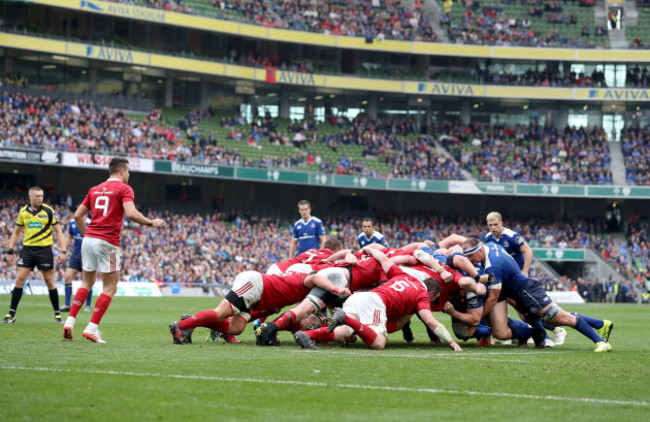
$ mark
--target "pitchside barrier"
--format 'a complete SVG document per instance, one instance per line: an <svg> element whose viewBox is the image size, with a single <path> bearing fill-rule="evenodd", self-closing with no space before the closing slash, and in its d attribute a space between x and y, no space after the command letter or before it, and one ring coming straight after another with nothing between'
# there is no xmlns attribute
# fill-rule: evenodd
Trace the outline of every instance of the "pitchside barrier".
<svg viewBox="0 0 650 422"><path fill-rule="evenodd" d="M159 297L163 297L161 291L158 285L154 283L119 282L117 291L115 296ZM42 280L31 280L24 286L24 294L31 295L48 295L48 289ZM0 283L0 294L10 294L15 282L3 280ZM93 294L96 298L102 292L103 288L102 282L98 281L93 288ZM64 296L64 285L61 281L56 283L60 295ZM81 285L81 281L73 281L73 294Z"/></svg>
<svg viewBox="0 0 650 422"><path fill-rule="evenodd" d="M198 284L194 287L181 287L179 283L172 283L167 287L160 288L156 283L124 282L119 282L116 296L157 297L167 296L190 297L224 297L228 291L227 287L213 284ZM575 291L552 291L547 293L556 303L585 303L584 299ZM31 280L24 286L24 294L31 295L48 295L48 289L42 280ZM14 285L13 281L2 280L0 283L0 294L10 294ZM102 282L98 281L93 288L93 294L96 298L102 291ZM64 284L57 281L57 286L60 295L64 295ZM73 295L81 285L81 281L73 281Z"/></svg>

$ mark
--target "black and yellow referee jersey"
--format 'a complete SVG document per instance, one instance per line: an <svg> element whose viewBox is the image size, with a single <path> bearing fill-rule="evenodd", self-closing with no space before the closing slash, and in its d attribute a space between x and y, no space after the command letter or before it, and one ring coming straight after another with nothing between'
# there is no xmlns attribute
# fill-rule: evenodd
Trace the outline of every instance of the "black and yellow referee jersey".
<svg viewBox="0 0 650 422"><path fill-rule="evenodd" d="M39 210L33 210L29 204L20 209L16 224L19 226L25 226L25 231L22 246L29 246L38 247L49 246L53 244L52 226L58 223L54 209L43 203Z"/></svg>

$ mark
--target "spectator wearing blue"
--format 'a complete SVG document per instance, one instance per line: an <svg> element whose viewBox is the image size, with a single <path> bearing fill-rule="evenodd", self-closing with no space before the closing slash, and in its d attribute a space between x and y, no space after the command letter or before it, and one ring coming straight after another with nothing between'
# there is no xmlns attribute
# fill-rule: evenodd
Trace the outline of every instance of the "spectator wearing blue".
<svg viewBox="0 0 650 422"><path fill-rule="evenodd" d="M358 239L359 247L362 248L368 245L373 243L382 245L384 248L388 248L389 245L383 234L375 230L373 218L367 217L362 220L362 233L358 234Z"/></svg>
<svg viewBox="0 0 650 422"><path fill-rule="evenodd" d="M293 224L292 237L289 250L289 259L310 249L322 249L326 240L326 233L322 222L319 218L311 216L311 206L309 201L305 200L301 200L298 204L298 208L301 218Z"/></svg>

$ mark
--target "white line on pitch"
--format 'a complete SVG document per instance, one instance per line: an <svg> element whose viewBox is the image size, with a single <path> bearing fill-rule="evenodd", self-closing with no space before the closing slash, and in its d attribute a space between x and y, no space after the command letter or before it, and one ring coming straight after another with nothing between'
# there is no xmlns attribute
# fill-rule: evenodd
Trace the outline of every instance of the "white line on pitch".
<svg viewBox="0 0 650 422"><path fill-rule="evenodd" d="M462 390L453 390L383 386L362 385L354 384L332 384L320 382L295 381L291 380L277 380L242 378L173 374L126 372L61 368L49 368L14 366L2 365L0 369L7 370L45 372L58 372L87 374L166 378L181 379L190 379L211 381L244 382L262 384L292 385L356 389L365 390L392 391L420 393L479 396L512 398L536 400L544 400L613 405L647 407L649 403L642 401L613 400L583 397L544 396L495 392L485 392Z"/></svg>
<svg viewBox="0 0 650 422"><path fill-rule="evenodd" d="M539 362L526 359L500 359L499 356L514 355L521 357L540 354L545 355L564 353L569 353L565 351L544 352L540 351L521 352L505 352L501 353L495 352L476 354L459 353L455 352L442 353L404 354L400 354L379 352L375 353L356 350L354 351L346 351L324 350L324 353L339 355L353 355L356 357L370 357L393 358L408 358L431 359L477 360L478 361L503 362L522 363L538 364ZM282 352L305 353L320 353L304 350L295 350L287 349Z"/></svg>

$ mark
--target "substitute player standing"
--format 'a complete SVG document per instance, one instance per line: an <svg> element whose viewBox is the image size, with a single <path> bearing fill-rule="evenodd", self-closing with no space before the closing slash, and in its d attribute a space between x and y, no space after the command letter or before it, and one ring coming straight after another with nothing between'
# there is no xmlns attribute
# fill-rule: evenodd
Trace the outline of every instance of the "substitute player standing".
<svg viewBox="0 0 650 422"><path fill-rule="evenodd" d="M18 242L21 232L25 231L19 258L16 282L12 291L9 311L0 323L10 324L15 322L15 313L22 296L25 283L30 272L36 267L41 271L49 292L50 301L54 310L55 323L62 324L59 307L59 297L54 278L53 240L52 230L56 231L58 241L61 252L58 258L60 264L64 264L66 252L63 233L53 208L43 203L44 193L40 187L31 187L29 191L29 204L20 209L15 228L10 239L8 247L5 252L8 256L8 263L13 264L15 257L14 248Z"/></svg>
<svg viewBox="0 0 650 422"><path fill-rule="evenodd" d="M84 235L82 246L82 257L83 279L81 287L77 291L69 315L64 325L63 334L64 339L72 340L75 319L84 301L94 285L98 271L102 274L103 290L96 302L94 312L89 323L83 332L84 338L97 343L105 343L98 329L98 325L111 302L113 296L117 290L121 265L120 238L124 214L131 220L143 225L159 228L165 227L165 222L161 219L148 219L135 208L133 189L128 185L129 175L129 161L122 157L113 157L109 164L109 179L101 184L91 188L82 203L75 212L74 217L77 225ZM91 221L87 229L83 221L90 210L92 214Z"/></svg>
<svg viewBox="0 0 650 422"><path fill-rule="evenodd" d="M68 237L66 247L68 251L73 244L73 250L68 262L64 277L65 304L60 308L61 312L69 312L73 288L72 283L78 273L82 271L81 246L82 248L83 235L77 226L76 222L72 220L69 225L68 232ZM86 307L84 308L84 312L91 312L92 291L90 291L86 300ZM90 220L86 219L86 227Z"/></svg>
<svg viewBox="0 0 650 422"><path fill-rule="evenodd" d="M309 201L305 200L301 200L298 204L298 209L302 219L295 222L292 231L292 237L289 250L289 259L293 258L296 254L300 254L310 249L323 249L326 240L326 233L322 222L319 218L311 216L311 206Z"/></svg>

